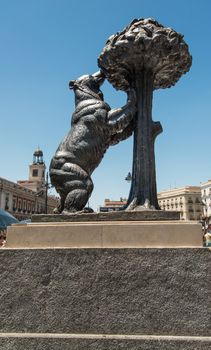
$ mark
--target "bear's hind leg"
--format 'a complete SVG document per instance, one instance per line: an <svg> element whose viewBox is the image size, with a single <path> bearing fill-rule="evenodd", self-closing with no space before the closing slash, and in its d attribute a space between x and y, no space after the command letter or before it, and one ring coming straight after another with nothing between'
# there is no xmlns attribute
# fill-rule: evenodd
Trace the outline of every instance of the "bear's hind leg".
<svg viewBox="0 0 211 350"><path fill-rule="evenodd" d="M64 214L73 212L77 212L82 210L86 204L89 198L89 194L87 190L78 188L71 191L67 194L64 205L64 209L62 213Z"/></svg>
<svg viewBox="0 0 211 350"><path fill-rule="evenodd" d="M61 198L60 203L57 208L57 213L61 213L66 214L83 210L92 192L93 188L93 184L91 179L89 175L79 166L75 164L70 163L66 162L61 169L56 169L51 170L51 175L53 182L54 180L54 185Z"/></svg>

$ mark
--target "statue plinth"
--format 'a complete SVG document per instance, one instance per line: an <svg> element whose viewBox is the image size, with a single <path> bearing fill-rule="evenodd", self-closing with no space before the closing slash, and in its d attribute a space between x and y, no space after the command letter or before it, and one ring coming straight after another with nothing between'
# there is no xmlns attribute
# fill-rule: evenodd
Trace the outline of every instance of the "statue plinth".
<svg viewBox="0 0 211 350"><path fill-rule="evenodd" d="M32 216L32 222L36 223L37 222L85 222L108 221L155 221L153 220L159 221L172 220L172 221L180 219L180 212L173 211L151 210L142 210L138 211L119 211L91 213L71 213L67 215L61 214L36 214Z"/></svg>

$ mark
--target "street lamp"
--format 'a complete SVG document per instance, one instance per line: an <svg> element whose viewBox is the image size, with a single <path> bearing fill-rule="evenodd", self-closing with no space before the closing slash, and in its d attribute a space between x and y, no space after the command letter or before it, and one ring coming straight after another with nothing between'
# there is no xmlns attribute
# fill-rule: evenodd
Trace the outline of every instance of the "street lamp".
<svg viewBox="0 0 211 350"><path fill-rule="evenodd" d="M46 174L46 180L44 185L45 189L45 214L47 214L48 200L48 191L51 187L52 189L52 185L49 183L48 179L49 179L48 171Z"/></svg>
<svg viewBox="0 0 211 350"><path fill-rule="evenodd" d="M127 182L131 182L132 181L132 177L131 172L128 172L127 177L126 175L125 179Z"/></svg>
<svg viewBox="0 0 211 350"><path fill-rule="evenodd" d="M37 197L42 196L44 195L45 201L45 209L44 213L47 214L48 202L48 189L50 189L52 187L49 182L48 179L49 179L48 172L46 174L46 180L45 182L40 189L36 194Z"/></svg>

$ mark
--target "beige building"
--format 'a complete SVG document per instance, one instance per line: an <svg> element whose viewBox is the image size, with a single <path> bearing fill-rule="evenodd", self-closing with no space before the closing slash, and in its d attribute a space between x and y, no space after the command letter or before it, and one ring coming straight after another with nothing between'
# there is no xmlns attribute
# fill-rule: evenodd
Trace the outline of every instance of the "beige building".
<svg viewBox="0 0 211 350"><path fill-rule="evenodd" d="M203 205L203 212L204 216L209 217L211 216L211 180L206 181L208 182L201 183L201 194Z"/></svg>
<svg viewBox="0 0 211 350"><path fill-rule="evenodd" d="M184 186L186 187L172 189L158 193L158 200L161 210L178 211L181 213L181 220L200 220L203 214L203 206L201 198L201 188L198 186Z"/></svg>
<svg viewBox="0 0 211 350"><path fill-rule="evenodd" d="M43 161L43 154L41 150L34 151L33 163L29 167L29 180L21 180L16 183L0 177L0 208L1 208L9 212L20 220L30 218L32 214L39 214L47 212L48 213L52 213L57 204L58 199L54 196L47 195L47 189L48 185L45 180L45 165Z"/></svg>
<svg viewBox="0 0 211 350"><path fill-rule="evenodd" d="M127 203L127 199L123 198L120 198L120 200L115 200L105 199L104 202L104 206L99 207L99 211L102 212L117 211L123 207Z"/></svg>

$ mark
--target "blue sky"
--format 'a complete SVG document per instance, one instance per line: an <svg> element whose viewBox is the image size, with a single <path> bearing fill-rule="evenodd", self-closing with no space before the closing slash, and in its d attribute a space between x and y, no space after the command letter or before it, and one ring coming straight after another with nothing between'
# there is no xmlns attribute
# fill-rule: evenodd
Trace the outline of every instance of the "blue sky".
<svg viewBox="0 0 211 350"><path fill-rule="evenodd" d="M164 131L156 140L156 161L158 190L187 185L197 185L211 178L210 142L211 120L210 104L211 100L211 47L210 43L211 31L210 20L211 0L177 0L176 2L164 0L106 0L0 0L0 119L0 157L1 161L0 176L13 181L28 178L28 166L32 159L33 151L39 146L43 151L47 167L57 147L69 129L71 114L74 110L74 93L67 88L69 80L97 71L97 59L109 36L121 30L134 18L153 17L162 24L184 34L184 39L188 43L193 59L193 64L188 74L184 75L176 85L169 89L155 91L153 101L153 119L161 121ZM128 196L129 185L124 179L131 167L132 159L132 138L109 149L100 165L93 174L95 188L89 203L95 208L103 202L105 198L115 199ZM116 91L106 82L103 88L105 100L113 107L119 107L126 102L126 94Z"/></svg>

